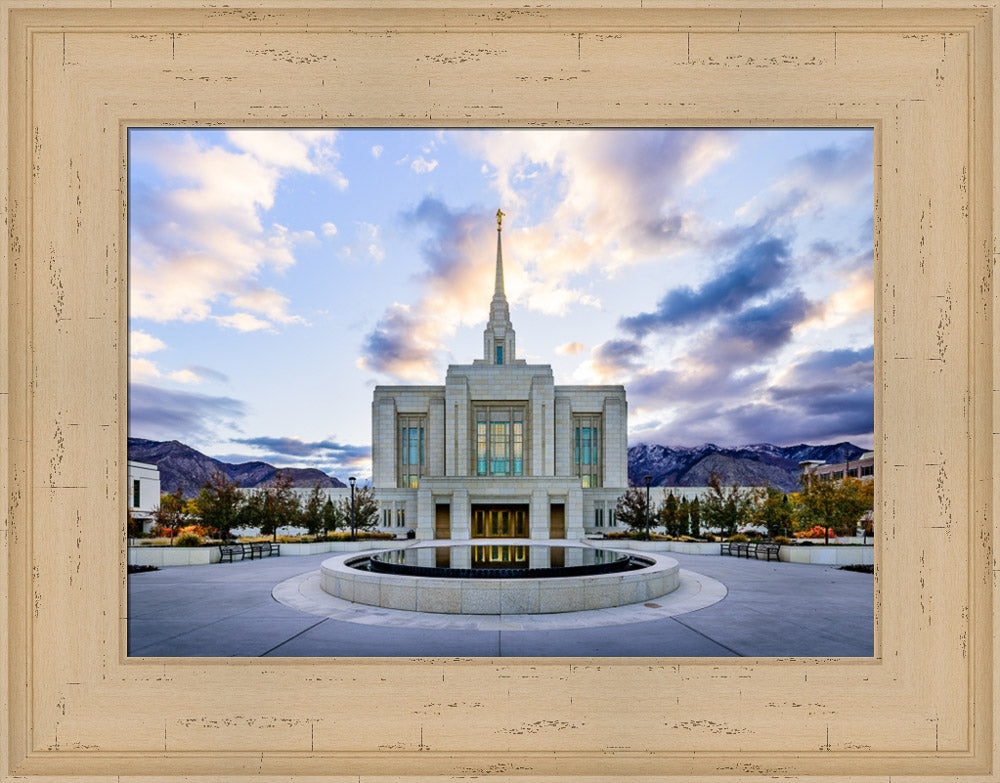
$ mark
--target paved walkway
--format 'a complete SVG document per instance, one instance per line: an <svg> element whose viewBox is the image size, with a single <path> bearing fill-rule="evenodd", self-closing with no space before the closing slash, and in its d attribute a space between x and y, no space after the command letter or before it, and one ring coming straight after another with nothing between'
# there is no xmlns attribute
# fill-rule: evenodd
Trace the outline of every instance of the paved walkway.
<svg viewBox="0 0 1000 783"><path fill-rule="evenodd" d="M174 567L129 576L129 654L135 656L212 656L545 657L614 656L682 657L697 656L810 657L873 656L873 576L843 571L831 567L669 553L682 567L706 589L718 591L715 580L725 586L725 597L693 612L666 597L650 604L602 611L604 618L581 617L573 623L573 614L544 616L522 623L468 625L468 618L442 618L439 627L428 627L425 615L405 622L385 622L385 609L363 608L344 602L321 615L297 610L273 598L276 585L306 586L310 575L329 554L301 557L281 557L216 565Z"/></svg>

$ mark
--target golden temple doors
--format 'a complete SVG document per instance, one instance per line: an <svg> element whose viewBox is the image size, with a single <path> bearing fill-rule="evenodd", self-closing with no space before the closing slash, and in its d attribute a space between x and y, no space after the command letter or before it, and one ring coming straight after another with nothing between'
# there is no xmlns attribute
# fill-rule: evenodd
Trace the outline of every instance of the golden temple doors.
<svg viewBox="0 0 1000 783"><path fill-rule="evenodd" d="M508 505L506 506L473 506L472 513L471 538L529 538L528 505Z"/></svg>
<svg viewBox="0 0 1000 783"><path fill-rule="evenodd" d="M561 504L552 504L550 508L550 533L549 537L553 539L560 539L565 538L565 505Z"/></svg>
<svg viewBox="0 0 1000 783"><path fill-rule="evenodd" d="M450 531L451 527L451 506L443 504L437 504L435 510L435 539L451 539Z"/></svg>

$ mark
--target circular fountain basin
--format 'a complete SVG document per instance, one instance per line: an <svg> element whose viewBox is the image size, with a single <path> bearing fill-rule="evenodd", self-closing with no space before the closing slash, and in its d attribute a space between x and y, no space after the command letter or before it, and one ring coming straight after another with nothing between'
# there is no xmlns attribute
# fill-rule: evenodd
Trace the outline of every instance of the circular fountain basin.
<svg viewBox="0 0 1000 783"><path fill-rule="evenodd" d="M674 559L657 554L506 539L480 540L445 545L433 544L334 556L321 564L321 582L324 592L349 601L384 608L451 614L539 614L601 609L647 601L675 590L679 583L679 565Z"/></svg>

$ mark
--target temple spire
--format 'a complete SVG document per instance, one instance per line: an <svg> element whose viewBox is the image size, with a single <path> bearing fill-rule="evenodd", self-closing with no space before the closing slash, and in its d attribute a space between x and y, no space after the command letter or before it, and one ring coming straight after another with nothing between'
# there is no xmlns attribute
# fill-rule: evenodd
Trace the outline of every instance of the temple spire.
<svg viewBox="0 0 1000 783"><path fill-rule="evenodd" d="M497 243L496 272L494 298L499 297L505 297L504 290L504 285L502 259L501 234L502 230L502 219L505 213L498 209L496 214L497 216L497 230L498 234Z"/></svg>
<svg viewBox="0 0 1000 783"><path fill-rule="evenodd" d="M484 333L484 359L486 363L501 365L514 362L514 332L509 314L509 308L504 289L503 264L501 239L503 212L499 208L496 213L497 223L497 246L495 280L495 288L490 308L490 317Z"/></svg>

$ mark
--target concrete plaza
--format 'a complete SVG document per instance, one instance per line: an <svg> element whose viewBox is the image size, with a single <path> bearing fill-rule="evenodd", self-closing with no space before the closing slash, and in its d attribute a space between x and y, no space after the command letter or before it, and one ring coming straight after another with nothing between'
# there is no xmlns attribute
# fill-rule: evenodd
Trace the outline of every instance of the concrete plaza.
<svg viewBox="0 0 1000 783"><path fill-rule="evenodd" d="M574 613L542 616L526 623L469 625L470 618L439 615L412 617L419 613L398 613L394 623L391 611L350 605L350 611L331 612L331 617L300 611L276 600L272 593L279 583L306 580L330 554L168 568L129 576L129 656L179 656L234 657L255 656L386 657L583 657L606 656L693 657L867 657L873 655L873 576L822 566L670 553L681 568L724 584L724 598L699 609L670 615L653 602L610 610L600 617L574 619Z"/></svg>

